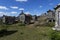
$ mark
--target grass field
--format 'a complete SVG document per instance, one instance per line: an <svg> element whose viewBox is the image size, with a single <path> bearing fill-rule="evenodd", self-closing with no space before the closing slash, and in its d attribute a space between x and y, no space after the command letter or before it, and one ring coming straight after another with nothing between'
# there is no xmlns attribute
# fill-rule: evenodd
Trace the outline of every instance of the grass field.
<svg viewBox="0 0 60 40"><path fill-rule="evenodd" d="M7 30L16 30L18 31L10 35L6 36L0 37L0 40L50 40L51 39L50 36L52 35L50 35L53 31L51 27L44 26L43 28L43 26L39 26L35 27L32 25L23 26L19 24L15 24L11 25L7 25ZM0 30L2 27L3 26L0 26Z"/></svg>

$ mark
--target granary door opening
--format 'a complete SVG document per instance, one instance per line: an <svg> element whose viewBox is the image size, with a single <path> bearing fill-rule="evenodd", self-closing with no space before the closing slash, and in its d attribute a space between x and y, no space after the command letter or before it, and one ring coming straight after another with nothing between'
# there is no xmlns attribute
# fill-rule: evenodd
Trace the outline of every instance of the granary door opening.
<svg viewBox="0 0 60 40"><path fill-rule="evenodd" d="M60 10L58 13L58 25L60 25Z"/></svg>

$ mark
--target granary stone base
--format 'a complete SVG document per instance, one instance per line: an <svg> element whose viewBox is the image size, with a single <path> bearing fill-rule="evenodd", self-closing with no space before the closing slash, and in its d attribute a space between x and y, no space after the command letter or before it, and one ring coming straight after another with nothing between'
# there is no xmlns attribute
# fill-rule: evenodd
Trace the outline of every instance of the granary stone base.
<svg viewBox="0 0 60 40"><path fill-rule="evenodd" d="M60 31L60 27L53 27L55 28L51 28L54 30Z"/></svg>

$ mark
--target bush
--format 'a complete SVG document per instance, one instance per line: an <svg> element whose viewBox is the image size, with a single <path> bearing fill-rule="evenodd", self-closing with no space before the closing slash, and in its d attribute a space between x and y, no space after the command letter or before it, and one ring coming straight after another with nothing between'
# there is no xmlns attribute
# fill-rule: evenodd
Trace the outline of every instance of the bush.
<svg viewBox="0 0 60 40"><path fill-rule="evenodd" d="M52 27L56 25L55 24L54 22L48 22L50 23L46 23L46 26Z"/></svg>
<svg viewBox="0 0 60 40"><path fill-rule="evenodd" d="M60 32L55 31L55 33L54 31L51 35L51 40L60 40Z"/></svg>

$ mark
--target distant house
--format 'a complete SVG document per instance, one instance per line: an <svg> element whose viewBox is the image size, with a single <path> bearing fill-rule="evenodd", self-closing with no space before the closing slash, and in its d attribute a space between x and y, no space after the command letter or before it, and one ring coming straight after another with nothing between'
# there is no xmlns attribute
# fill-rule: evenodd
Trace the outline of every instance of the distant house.
<svg viewBox="0 0 60 40"><path fill-rule="evenodd" d="M47 13L47 21L50 22L55 22L55 12L51 10L48 10Z"/></svg>
<svg viewBox="0 0 60 40"><path fill-rule="evenodd" d="M6 24L13 24L15 21L15 17L3 15L2 20L3 23Z"/></svg>
<svg viewBox="0 0 60 40"><path fill-rule="evenodd" d="M24 14L23 10L18 17L20 22L27 24L29 24L31 22L32 16L29 14Z"/></svg>

